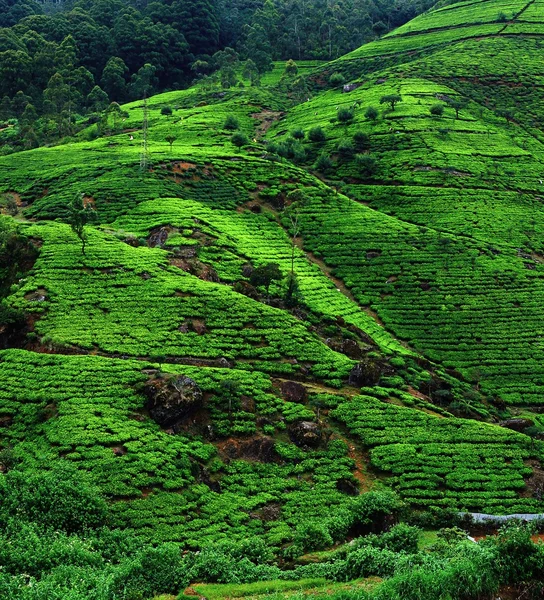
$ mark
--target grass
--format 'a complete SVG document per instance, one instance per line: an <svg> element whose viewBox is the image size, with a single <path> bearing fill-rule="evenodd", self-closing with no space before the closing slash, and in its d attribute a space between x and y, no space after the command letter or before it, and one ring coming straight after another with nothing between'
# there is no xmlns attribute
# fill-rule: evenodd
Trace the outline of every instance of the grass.
<svg viewBox="0 0 544 600"><path fill-rule="evenodd" d="M240 598L253 598L257 599L262 597L271 598L303 598L309 596L313 598L325 598L331 594L339 592L348 592L353 590L370 589L379 583L378 577L353 581L348 583L332 583L322 579L303 579L296 581L267 581L248 584L195 584L190 587L207 600L234 600Z"/></svg>

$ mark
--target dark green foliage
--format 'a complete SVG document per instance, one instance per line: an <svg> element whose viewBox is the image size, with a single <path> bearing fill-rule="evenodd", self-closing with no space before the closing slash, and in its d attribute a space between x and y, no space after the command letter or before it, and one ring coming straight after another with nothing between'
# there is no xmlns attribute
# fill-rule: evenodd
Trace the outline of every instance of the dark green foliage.
<svg viewBox="0 0 544 600"><path fill-rule="evenodd" d="M356 157L356 163L358 171L362 177L370 177L376 172L377 168L377 163L376 159L372 156L365 154L358 154Z"/></svg>
<svg viewBox="0 0 544 600"><path fill-rule="evenodd" d="M173 112L172 108L169 106L165 106L161 108L161 114L165 116L172 116Z"/></svg>
<svg viewBox="0 0 544 600"><path fill-rule="evenodd" d="M343 157L347 158L352 157L355 151L355 148L352 141L348 138L344 138L339 141L337 148L339 154Z"/></svg>
<svg viewBox="0 0 544 600"><path fill-rule="evenodd" d="M309 130L308 135L308 139L312 142L316 143L320 143L325 141L326 137L325 133L321 127L317 126L318 127L313 127Z"/></svg>
<svg viewBox="0 0 544 600"><path fill-rule="evenodd" d="M279 281L283 279L283 275L277 263L268 263L255 268L250 275L250 280L251 284L257 287L264 287L268 295L270 286L273 281Z"/></svg>
<svg viewBox="0 0 544 600"><path fill-rule="evenodd" d="M39 472L32 474L15 470L11 471L2 479L0 517L4 520L15 517L70 533L82 531L88 528L96 528L105 524L107 513L107 506L96 487L84 480L71 465L59 463L52 471Z"/></svg>
<svg viewBox="0 0 544 600"><path fill-rule="evenodd" d="M375 121L378 117L379 114L377 109L373 106L369 106L366 110L364 114L364 115L367 119L371 121Z"/></svg>
<svg viewBox="0 0 544 600"><path fill-rule="evenodd" d="M79 239L81 243L82 254L85 255L85 249L87 238L85 227L96 220L96 212L90 203L85 201L85 198L83 194L77 194L73 199L68 206L68 212L67 221L73 231Z"/></svg>
<svg viewBox="0 0 544 600"><path fill-rule="evenodd" d="M402 97L400 95L396 94L387 94L389 95L382 96L380 99L380 104L389 104L390 107L393 112L395 109L396 104L402 101Z"/></svg>
<svg viewBox="0 0 544 600"><path fill-rule="evenodd" d="M337 118L340 123L345 124L349 123L354 120L355 115L354 110L351 108L340 108L337 112Z"/></svg>
<svg viewBox="0 0 544 600"><path fill-rule="evenodd" d="M321 153L318 157L314 165L314 169L320 172L325 173L332 168L332 162L329 156L325 153Z"/></svg>
<svg viewBox="0 0 544 600"><path fill-rule="evenodd" d="M358 151L367 150L370 146L370 140L369 135L362 131L356 131L353 135L353 140Z"/></svg>
<svg viewBox="0 0 544 600"><path fill-rule="evenodd" d="M435 104L431 106L429 110L431 115L436 116L442 116L444 112L444 105L442 104Z"/></svg>
<svg viewBox="0 0 544 600"><path fill-rule="evenodd" d="M223 125L223 128L229 130L236 130L240 127L238 119L233 115L228 115Z"/></svg>
<svg viewBox="0 0 544 600"><path fill-rule="evenodd" d="M243 133L238 133L232 134L231 141L235 146L240 147L244 146L248 144L249 144L249 140L247 136Z"/></svg>
<svg viewBox="0 0 544 600"><path fill-rule="evenodd" d="M336 72L329 77L329 83L333 86L338 86L342 85L345 81L345 77L340 73Z"/></svg>
<svg viewBox="0 0 544 600"><path fill-rule="evenodd" d="M305 135L304 129L298 128L291 131L291 136L295 139L300 140L304 139Z"/></svg>

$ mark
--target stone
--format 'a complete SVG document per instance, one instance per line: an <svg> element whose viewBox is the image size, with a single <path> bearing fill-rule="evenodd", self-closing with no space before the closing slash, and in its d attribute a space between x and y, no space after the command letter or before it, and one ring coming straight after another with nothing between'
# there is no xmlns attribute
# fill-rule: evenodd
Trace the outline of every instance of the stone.
<svg viewBox="0 0 544 600"><path fill-rule="evenodd" d="M157 247L162 248L167 240L168 236L168 230L164 227L162 227L157 230L153 231L150 235L148 239L148 247L152 248Z"/></svg>
<svg viewBox="0 0 544 600"><path fill-rule="evenodd" d="M307 391L305 386L299 383L292 381L286 381L281 383L281 392L283 396L287 401L300 403L304 403L307 398Z"/></svg>
<svg viewBox="0 0 544 600"><path fill-rule="evenodd" d="M530 419L520 418L511 418L513 419L508 419L500 422L499 425L506 428L519 432L523 432L527 428L534 426L534 422Z"/></svg>
<svg viewBox="0 0 544 600"><path fill-rule="evenodd" d="M289 427L289 435L291 439L296 445L304 447L316 448L321 444L322 434L320 427L315 423L311 421L300 421L293 424Z"/></svg>
<svg viewBox="0 0 544 600"><path fill-rule="evenodd" d="M147 398L146 406L152 418L161 426L168 427L177 423L202 406L203 394L196 382L188 377L181 375L180 376L160 377L148 381L144 388L144 392Z"/></svg>

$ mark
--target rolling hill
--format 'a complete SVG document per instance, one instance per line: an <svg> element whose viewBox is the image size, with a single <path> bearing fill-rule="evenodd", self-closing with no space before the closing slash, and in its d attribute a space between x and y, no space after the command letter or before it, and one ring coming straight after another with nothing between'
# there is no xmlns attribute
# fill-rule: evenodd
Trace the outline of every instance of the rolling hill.
<svg viewBox="0 0 544 600"><path fill-rule="evenodd" d="M40 254L13 282L4 304L25 319L4 325L0 365L0 414L3 469L33 476L67 465L73 475L92 482L108 504L108 526L133 533L142 544L176 543L190 551L215 543L260 538L285 562L360 535L364 498L394 490L414 520L462 512L543 513L544 405L544 114L543 89L544 2L480 0L443 6L331 63L311 64L299 75L285 73L279 64L266 86L208 90L203 84L134 102L61 144L0 157L0 194L5 206L3 223L15 223ZM87 227L84 253L70 220L69 204L76 199L97 215ZM260 579L280 578L269 570ZM8 217L8 199L17 205Z"/></svg>

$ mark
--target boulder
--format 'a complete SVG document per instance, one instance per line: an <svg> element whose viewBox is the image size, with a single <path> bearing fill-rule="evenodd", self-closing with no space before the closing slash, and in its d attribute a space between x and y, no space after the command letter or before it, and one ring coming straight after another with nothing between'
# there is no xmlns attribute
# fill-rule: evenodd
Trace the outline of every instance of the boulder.
<svg viewBox="0 0 544 600"><path fill-rule="evenodd" d="M202 405L203 397L202 391L194 380L188 377L182 375L178 376L161 377L151 380L145 385L144 392L147 398L146 406L152 418L161 426L167 427L177 423Z"/></svg>
<svg viewBox="0 0 544 600"><path fill-rule="evenodd" d="M362 83L352 83L348 84L345 84L343 87L343 91L344 93L348 93L353 91L362 85L360 84Z"/></svg>
<svg viewBox="0 0 544 600"><path fill-rule="evenodd" d="M382 374L382 370L379 364L370 360L363 360L353 367L350 373L348 381L349 385L360 387L374 385L380 380Z"/></svg>
<svg viewBox="0 0 544 600"><path fill-rule="evenodd" d="M287 401L300 403L304 403L307 398L307 391L305 386L299 383L292 381L286 381L281 383L281 392L283 396Z"/></svg>
<svg viewBox="0 0 544 600"><path fill-rule="evenodd" d="M318 447L321 442L322 436L322 432L320 428L316 423L309 421L300 421L293 424L289 427L289 435L292 441L298 446L314 448Z"/></svg>
<svg viewBox="0 0 544 600"><path fill-rule="evenodd" d="M523 432L527 428L534 426L534 422L530 419L520 418L511 418L513 419L508 419L500 422L499 425L506 428L519 432Z"/></svg>
<svg viewBox="0 0 544 600"><path fill-rule="evenodd" d="M150 235L148 239L148 247L152 248L157 247L162 248L168 237L168 230L164 227L162 227L153 231Z"/></svg>

